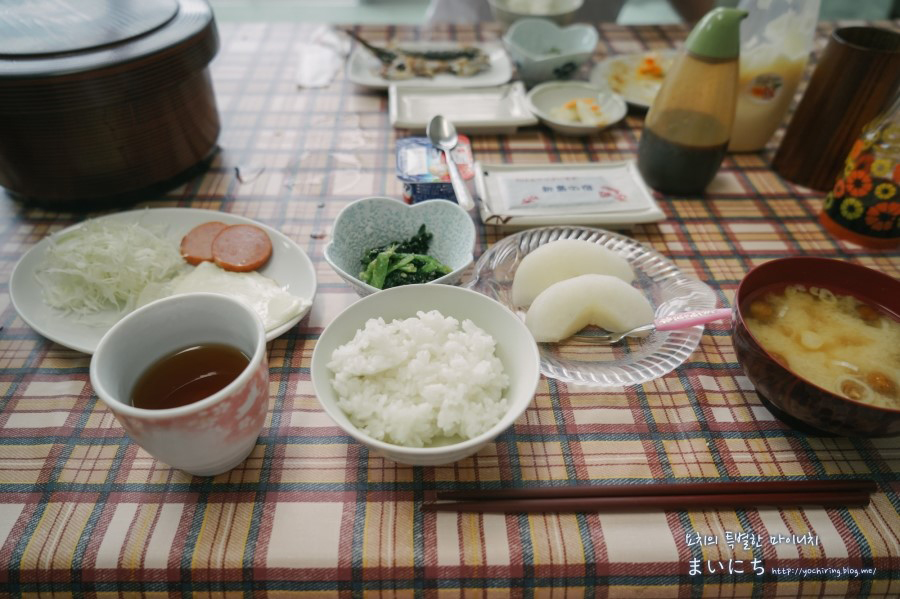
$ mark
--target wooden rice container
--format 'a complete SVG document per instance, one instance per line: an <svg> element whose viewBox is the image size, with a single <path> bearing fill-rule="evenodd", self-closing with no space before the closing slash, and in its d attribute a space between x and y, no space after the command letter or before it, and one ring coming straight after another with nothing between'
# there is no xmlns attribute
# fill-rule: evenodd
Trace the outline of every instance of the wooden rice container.
<svg viewBox="0 0 900 599"><path fill-rule="evenodd" d="M0 186L25 202L67 210L128 203L162 193L207 166L215 151L220 125L208 67L219 46L212 10L204 0L32 0L13 4L0 12Z"/></svg>

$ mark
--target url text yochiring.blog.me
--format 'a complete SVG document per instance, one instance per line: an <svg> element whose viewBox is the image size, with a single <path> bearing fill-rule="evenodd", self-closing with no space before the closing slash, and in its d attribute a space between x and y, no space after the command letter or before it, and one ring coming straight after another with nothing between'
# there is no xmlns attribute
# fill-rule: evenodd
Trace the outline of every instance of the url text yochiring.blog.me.
<svg viewBox="0 0 900 599"><path fill-rule="evenodd" d="M769 569L771 574L780 575L798 575L802 577L809 577L832 576L836 578L856 578L862 576L871 576L875 574L877 568L833 567L777 567Z"/></svg>

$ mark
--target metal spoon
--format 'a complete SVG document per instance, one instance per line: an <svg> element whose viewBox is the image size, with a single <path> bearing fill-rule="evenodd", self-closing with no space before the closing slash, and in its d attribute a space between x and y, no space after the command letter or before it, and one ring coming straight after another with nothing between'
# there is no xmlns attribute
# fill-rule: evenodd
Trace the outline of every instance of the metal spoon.
<svg viewBox="0 0 900 599"><path fill-rule="evenodd" d="M602 345L610 345L630 336L657 331L666 331L679 330L702 324L732 318L732 308L722 308L720 309L709 309L678 313L658 318L651 323L640 326L624 332L618 333L605 332L594 335L580 337L581 339Z"/></svg>
<svg viewBox="0 0 900 599"><path fill-rule="evenodd" d="M458 135L453 124L441 115L436 115L429 122L426 130L427 136L433 145L444 152L457 202L464 210L469 211L474 207L474 202L464 181L461 176L457 167L451 156L451 152L458 144Z"/></svg>

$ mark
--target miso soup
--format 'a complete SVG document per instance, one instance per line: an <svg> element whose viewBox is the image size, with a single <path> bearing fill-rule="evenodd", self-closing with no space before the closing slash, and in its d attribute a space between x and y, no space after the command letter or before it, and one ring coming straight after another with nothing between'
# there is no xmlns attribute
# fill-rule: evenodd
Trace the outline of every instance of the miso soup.
<svg viewBox="0 0 900 599"><path fill-rule="evenodd" d="M850 295L838 294L824 288L793 285L782 288L766 290L752 298L744 310L747 327L763 348L790 370L818 386L845 397L880 407L900 409L900 323L889 314Z"/></svg>

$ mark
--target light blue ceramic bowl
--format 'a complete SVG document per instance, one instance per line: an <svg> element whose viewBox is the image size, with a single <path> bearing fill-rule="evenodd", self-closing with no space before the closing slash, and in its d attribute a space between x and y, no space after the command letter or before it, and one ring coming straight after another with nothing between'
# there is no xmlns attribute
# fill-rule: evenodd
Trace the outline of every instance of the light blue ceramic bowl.
<svg viewBox="0 0 900 599"><path fill-rule="evenodd" d="M380 290L360 280L358 276L362 269L361 258L368 249L411 237L416 234L423 223L433 236L428 254L454 270L430 283L453 285L457 283L468 266L473 263L473 252L476 232L471 216L454 202L441 199L428 200L411 205L386 197L368 197L350 203L337 215L332 232L332 240L325 248L324 257L333 270L361 296L367 296Z"/></svg>
<svg viewBox="0 0 900 599"><path fill-rule="evenodd" d="M569 79L595 52L599 39L596 28L592 25L578 24L561 27L550 21L542 19L521 19L514 23L502 38L507 51L516 65L519 77L528 87L547 81Z"/></svg>

